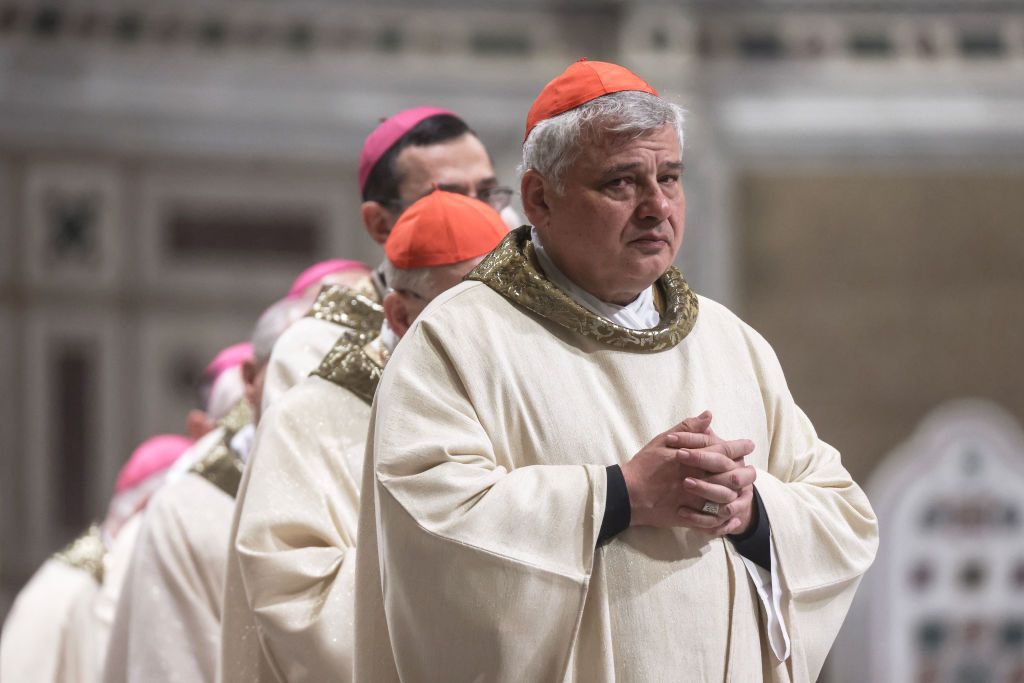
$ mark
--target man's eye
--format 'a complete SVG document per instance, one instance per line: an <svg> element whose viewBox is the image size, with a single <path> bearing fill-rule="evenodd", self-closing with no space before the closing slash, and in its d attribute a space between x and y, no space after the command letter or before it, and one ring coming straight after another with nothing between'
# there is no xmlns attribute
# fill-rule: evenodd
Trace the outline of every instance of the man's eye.
<svg viewBox="0 0 1024 683"><path fill-rule="evenodd" d="M670 174L668 175L664 175L659 178L659 182L663 184L673 184L679 181L679 176L675 174Z"/></svg>
<svg viewBox="0 0 1024 683"><path fill-rule="evenodd" d="M606 186L613 189L624 188L630 184L630 179L625 177L619 177L621 178L616 178L609 181Z"/></svg>

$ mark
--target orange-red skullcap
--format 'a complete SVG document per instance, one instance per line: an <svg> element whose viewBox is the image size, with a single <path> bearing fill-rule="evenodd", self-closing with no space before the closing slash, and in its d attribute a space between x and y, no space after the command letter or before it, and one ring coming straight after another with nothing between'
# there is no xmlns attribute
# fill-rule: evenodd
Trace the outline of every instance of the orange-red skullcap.
<svg viewBox="0 0 1024 683"><path fill-rule="evenodd" d="M508 229L497 212L482 201L460 194L436 190L417 201L403 212L391 231L385 244L385 255L396 268L409 269L454 264L484 255L493 250L508 233Z"/></svg>
<svg viewBox="0 0 1024 683"><path fill-rule="evenodd" d="M655 95L659 95L655 89L635 74L624 67L611 63L579 59L544 87L532 105L527 118L525 140L537 123L563 113L604 95L625 91L640 91Z"/></svg>

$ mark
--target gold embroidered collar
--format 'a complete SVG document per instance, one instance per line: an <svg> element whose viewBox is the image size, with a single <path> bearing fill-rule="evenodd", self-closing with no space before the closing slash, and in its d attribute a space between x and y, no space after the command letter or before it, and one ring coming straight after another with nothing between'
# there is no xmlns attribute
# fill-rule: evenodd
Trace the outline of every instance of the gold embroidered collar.
<svg viewBox="0 0 1024 683"><path fill-rule="evenodd" d="M326 355L318 368L311 373L350 391L368 404L371 404L387 359L383 349L372 348L372 342L377 335L356 334L343 335Z"/></svg>
<svg viewBox="0 0 1024 683"><path fill-rule="evenodd" d="M214 448L192 466L191 471L207 480L233 498L236 497L244 469L244 464L241 458L230 445L232 439L238 431L251 422L253 418L252 410L247 400L243 398L235 404L231 411L216 424L223 429L223 434Z"/></svg>
<svg viewBox="0 0 1024 683"><path fill-rule="evenodd" d="M102 583L104 572L104 558L107 551L98 525L94 524L80 536L63 549L54 555L55 559L77 569L87 572L98 584Z"/></svg>
<svg viewBox="0 0 1024 683"><path fill-rule="evenodd" d="M235 499L243 475L244 465L240 457L230 446L230 440L233 433L226 430L224 436L220 441L208 454L193 465L192 470L195 474L199 475L231 497Z"/></svg>
<svg viewBox="0 0 1024 683"><path fill-rule="evenodd" d="M661 320L656 327L645 330L635 330L621 326L589 311L544 277L536 264L528 225L511 232L465 279L482 282L512 302L573 332L620 349L644 352L658 352L674 347L687 336L695 324L698 316L698 300L679 271L673 266L656 282L655 298L660 304Z"/></svg>
<svg viewBox="0 0 1024 683"><path fill-rule="evenodd" d="M366 290L359 290L339 285L326 285L320 291L306 316L354 329L359 332L374 332L379 330L384 320L384 309L379 303L372 299Z"/></svg>

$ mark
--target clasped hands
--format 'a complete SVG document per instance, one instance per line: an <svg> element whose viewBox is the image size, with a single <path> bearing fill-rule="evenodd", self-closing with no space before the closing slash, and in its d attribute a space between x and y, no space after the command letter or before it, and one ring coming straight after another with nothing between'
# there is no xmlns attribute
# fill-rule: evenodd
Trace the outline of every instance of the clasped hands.
<svg viewBox="0 0 1024 683"><path fill-rule="evenodd" d="M755 450L753 442L747 439L722 440L711 429L712 414L706 411L700 415L686 419L654 438L621 467L630 501L631 526L686 527L716 536L744 533L752 522L753 484L756 477L756 469L745 464L744 458ZM700 511L705 502L719 503L718 515L706 514Z"/></svg>

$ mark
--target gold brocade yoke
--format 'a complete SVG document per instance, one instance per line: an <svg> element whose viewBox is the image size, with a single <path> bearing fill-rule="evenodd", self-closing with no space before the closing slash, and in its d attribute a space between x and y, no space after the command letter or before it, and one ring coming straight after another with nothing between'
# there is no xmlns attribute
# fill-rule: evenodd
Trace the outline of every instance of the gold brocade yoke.
<svg viewBox="0 0 1024 683"><path fill-rule="evenodd" d="M222 438L210 452L192 466L191 471L200 476L233 498L237 495L244 468L243 460L230 445L232 439L238 431L251 422L253 418L251 408L246 400L242 398L225 417L218 421L218 427L223 429Z"/></svg>
<svg viewBox="0 0 1024 683"><path fill-rule="evenodd" d="M671 266L655 283L655 301L661 315L660 323L651 329L635 330L621 326L594 313L579 304L545 277L538 266L529 237L530 226L524 226L512 231L465 279L480 281L513 303L580 335L625 350L653 353L672 348L682 341L694 327L698 314L698 299L677 268Z"/></svg>
<svg viewBox="0 0 1024 683"><path fill-rule="evenodd" d="M376 335L362 334L349 334L342 336L325 356L318 368L312 372L310 376L317 376L353 393L368 404L372 404L373 398L389 355L383 345L375 343Z"/></svg>
<svg viewBox="0 0 1024 683"><path fill-rule="evenodd" d="M310 317L354 330L358 333L377 335L384 321L384 309L378 301L376 291L367 278L367 284L363 286L347 287L339 285L326 285L321 289L307 314Z"/></svg>
<svg viewBox="0 0 1024 683"><path fill-rule="evenodd" d="M101 528L97 525L93 524L77 538L60 551L54 554L53 559L88 573L98 584L102 584L104 573L104 560L107 550L102 538Z"/></svg>

